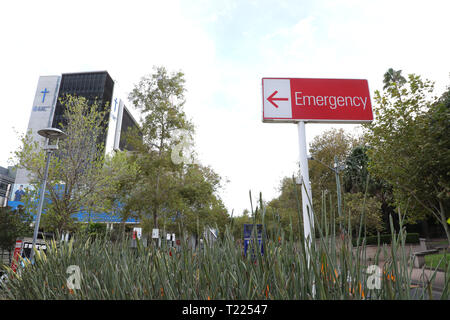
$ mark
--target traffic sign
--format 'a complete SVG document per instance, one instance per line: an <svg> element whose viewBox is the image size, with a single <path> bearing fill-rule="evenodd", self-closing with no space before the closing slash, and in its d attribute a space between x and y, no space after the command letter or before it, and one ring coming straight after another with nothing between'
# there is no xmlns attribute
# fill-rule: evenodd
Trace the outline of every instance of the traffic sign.
<svg viewBox="0 0 450 320"><path fill-rule="evenodd" d="M253 228L255 225L253 224L244 224L244 255L246 256L247 251L249 246L253 245L253 240L257 240L258 244L258 247L260 247L261 252L262 256L264 254L264 250L262 241L263 233L263 225L261 224L256 224L256 228L255 232ZM254 259L254 250L252 247L252 256Z"/></svg>
<svg viewBox="0 0 450 320"><path fill-rule="evenodd" d="M361 123L373 121L373 116L372 107L367 80L359 79L328 79L306 78L262 78L262 84L263 106L263 122L297 122L301 121L308 122Z"/></svg>
<svg viewBox="0 0 450 320"><path fill-rule="evenodd" d="M139 239L140 241L142 234L142 228L138 227L134 227L133 230L133 240Z"/></svg>

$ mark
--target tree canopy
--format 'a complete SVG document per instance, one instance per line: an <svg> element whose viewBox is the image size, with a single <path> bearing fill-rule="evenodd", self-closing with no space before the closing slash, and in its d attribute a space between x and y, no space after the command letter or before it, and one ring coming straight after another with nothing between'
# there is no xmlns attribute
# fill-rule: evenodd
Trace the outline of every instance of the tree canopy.
<svg viewBox="0 0 450 320"><path fill-rule="evenodd" d="M132 141L134 152L123 155L116 154L110 163L112 168L119 166L130 168L128 176L125 169L122 176L116 178L115 189L111 194L122 194L123 214L138 216L145 233L150 233L152 228L163 228L174 232L181 228L199 236L204 226L208 225L214 227L217 223L222 229L228 217L226 209L218 196L218 190L221 186L221 178L211 167L202 165L197 160L193 161L194 153L189 148L193 143L194 125L188 120L183 108L185 101L184 75L181 71L169 73L164 67L155 67L153 73L142 78L129 95L129 99L142 115L142 138ZM174 158L182 159L174 162Z"/></svg>
<svg viewBox="0 0 450 320"><path fill-rule="evenodd" d="M450 144L449 125L450 120L448 91L439 99L433 98L434 84L428 80L423 80L419 75L409 74L406 79L402 77L400 71L388 72L385 76L385 86L383 92L375 91L374 99L376 103L374 108L375 120L372 124L364 124L365 132L365 138L370 146L368 151L369 159L369 172L374 176L386 181L392 186L396 205L405 211L409 222L414 222L422 219L428 215L434 216L442 225L450 242L450 235L446 221L448 214L450 191L450 175L448 170L450 158L449 148Z"/></svg>
<svg viewBox="0 0 450 320"><path fill-rule="evenodd" d="M105 191L108 183L107 176L103 174L104 147L99 138L104 134L102 123L105 118L105 113L96 102L90 103L83 97L78 97L67 95L61 102L65 107L64 116L65 122L60 124L62 130L67 134L67 138L59 141L58 148L52 152L46 187L46 200L44 204L44 212L42 218L42 226L49 231L68 232L76 229L73 214L82 211L88 212L105 210L104 201ZM36 201L44 174L46 151L31 138L31 131L22 137L22 145L15 153L18 168L24 168L30 172L31 183L34 188L24 197L30 211L36 211Z"/></svg>

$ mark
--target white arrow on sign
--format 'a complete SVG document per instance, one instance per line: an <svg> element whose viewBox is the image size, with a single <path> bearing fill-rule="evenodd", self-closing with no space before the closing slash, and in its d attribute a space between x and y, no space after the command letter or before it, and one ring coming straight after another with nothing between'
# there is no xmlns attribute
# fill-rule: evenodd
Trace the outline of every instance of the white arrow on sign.
<svg viewBox="0 0 450 320"><path fill-rule="evenodd" d="M292 118L291 94L290 83L290 79L263 79L263 110L264 118L276 118L274 119L283 118Z"/></svg>

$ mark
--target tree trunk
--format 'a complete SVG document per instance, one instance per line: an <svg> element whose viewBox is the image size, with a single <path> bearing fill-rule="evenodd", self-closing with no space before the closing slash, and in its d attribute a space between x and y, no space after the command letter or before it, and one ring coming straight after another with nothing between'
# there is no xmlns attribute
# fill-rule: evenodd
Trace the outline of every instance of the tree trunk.
<svg viewBox="0 0 450 320"><path fill-rule="evenodd" d="M157 214L157 209L155 209L157 208L153 209L153 220L154 228L157 229L158 229Z"/></svg>
<svg viewBox="0 0 450 320"><path fill-rule="evenodd" d="M159 191L160 173L158 169L156 180L156 189L155 187L156 202L159 202ZM157 217L158 210L158 206L156 205L154 205L153 214L153 220L155 228L158 228Z"/></svg>
<svg viewBox="0 0 450 320"><path fill-rule="evenodd" d="M125 238L125 221L122 221L121 226L120 237L120 241L123 241Z"/></svg>
<svg viewBox="0 0 450 320"><path fill-rule="evenodd" d="M444 207L442 202L440 199L439 204L440 208L439 212L441 220L442 221L440 221L444 228L447 238L450 247L450 233L448 225L446 220L446 216L444 211Z"/></svg>

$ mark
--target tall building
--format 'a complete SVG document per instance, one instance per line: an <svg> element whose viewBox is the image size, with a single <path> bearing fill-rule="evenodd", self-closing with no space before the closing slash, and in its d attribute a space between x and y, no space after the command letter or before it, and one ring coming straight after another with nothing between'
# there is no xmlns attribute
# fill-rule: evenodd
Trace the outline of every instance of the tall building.
<svg viewBox="0 0 450 320"><path fill-rule="evenodd" d="M11 198L12 192L15 179L15 173L12 167L5 168L0 166L0 207L6 206L7 205L7 201L12 199Z"/></svg>
<svg viewBox="0 0 450 320"><path fill-rule="evenodd" d="M36 133L38 130L49 127L61 128L61 124L65 124L64 113L65 109L61 101L67 94L74 96L85 97L90 104L96 101L102 110L106 112L105 120L100 125L104 128L103 133L98 142L105 146L105 153L110 153L114 150L123 150L127 148L127 145L124 133L131 127L139 127L136 121L121 99L114 94L114 81L107 71L98 71L96 72L65 73L60 76L40 76L37 86L29 120L27 132L31 130L33 140L38 142L42 147L45 143L45 139ZM13 193L23 185L25 189L30 183L30 173L23 169L18 169L16 175Z"/></svg>
<svg viewBox="0 0 450 320"><path fill-rule="evenodd" d="M101 71L97 72L67 73L62 75L59 88L58 97L55 108L52 123L52 127L62 129L61 125L66 123L64 118L65 106L62 102L61 99L67 95L78 96L86 98L89 104L96 102L102 112L106 112L105 121L101 125L103 128L103 135L100 137L98 142L105 144L108 125L108 121L111 111L111 104L113 96L114 81L106 71Z"/></svg>

